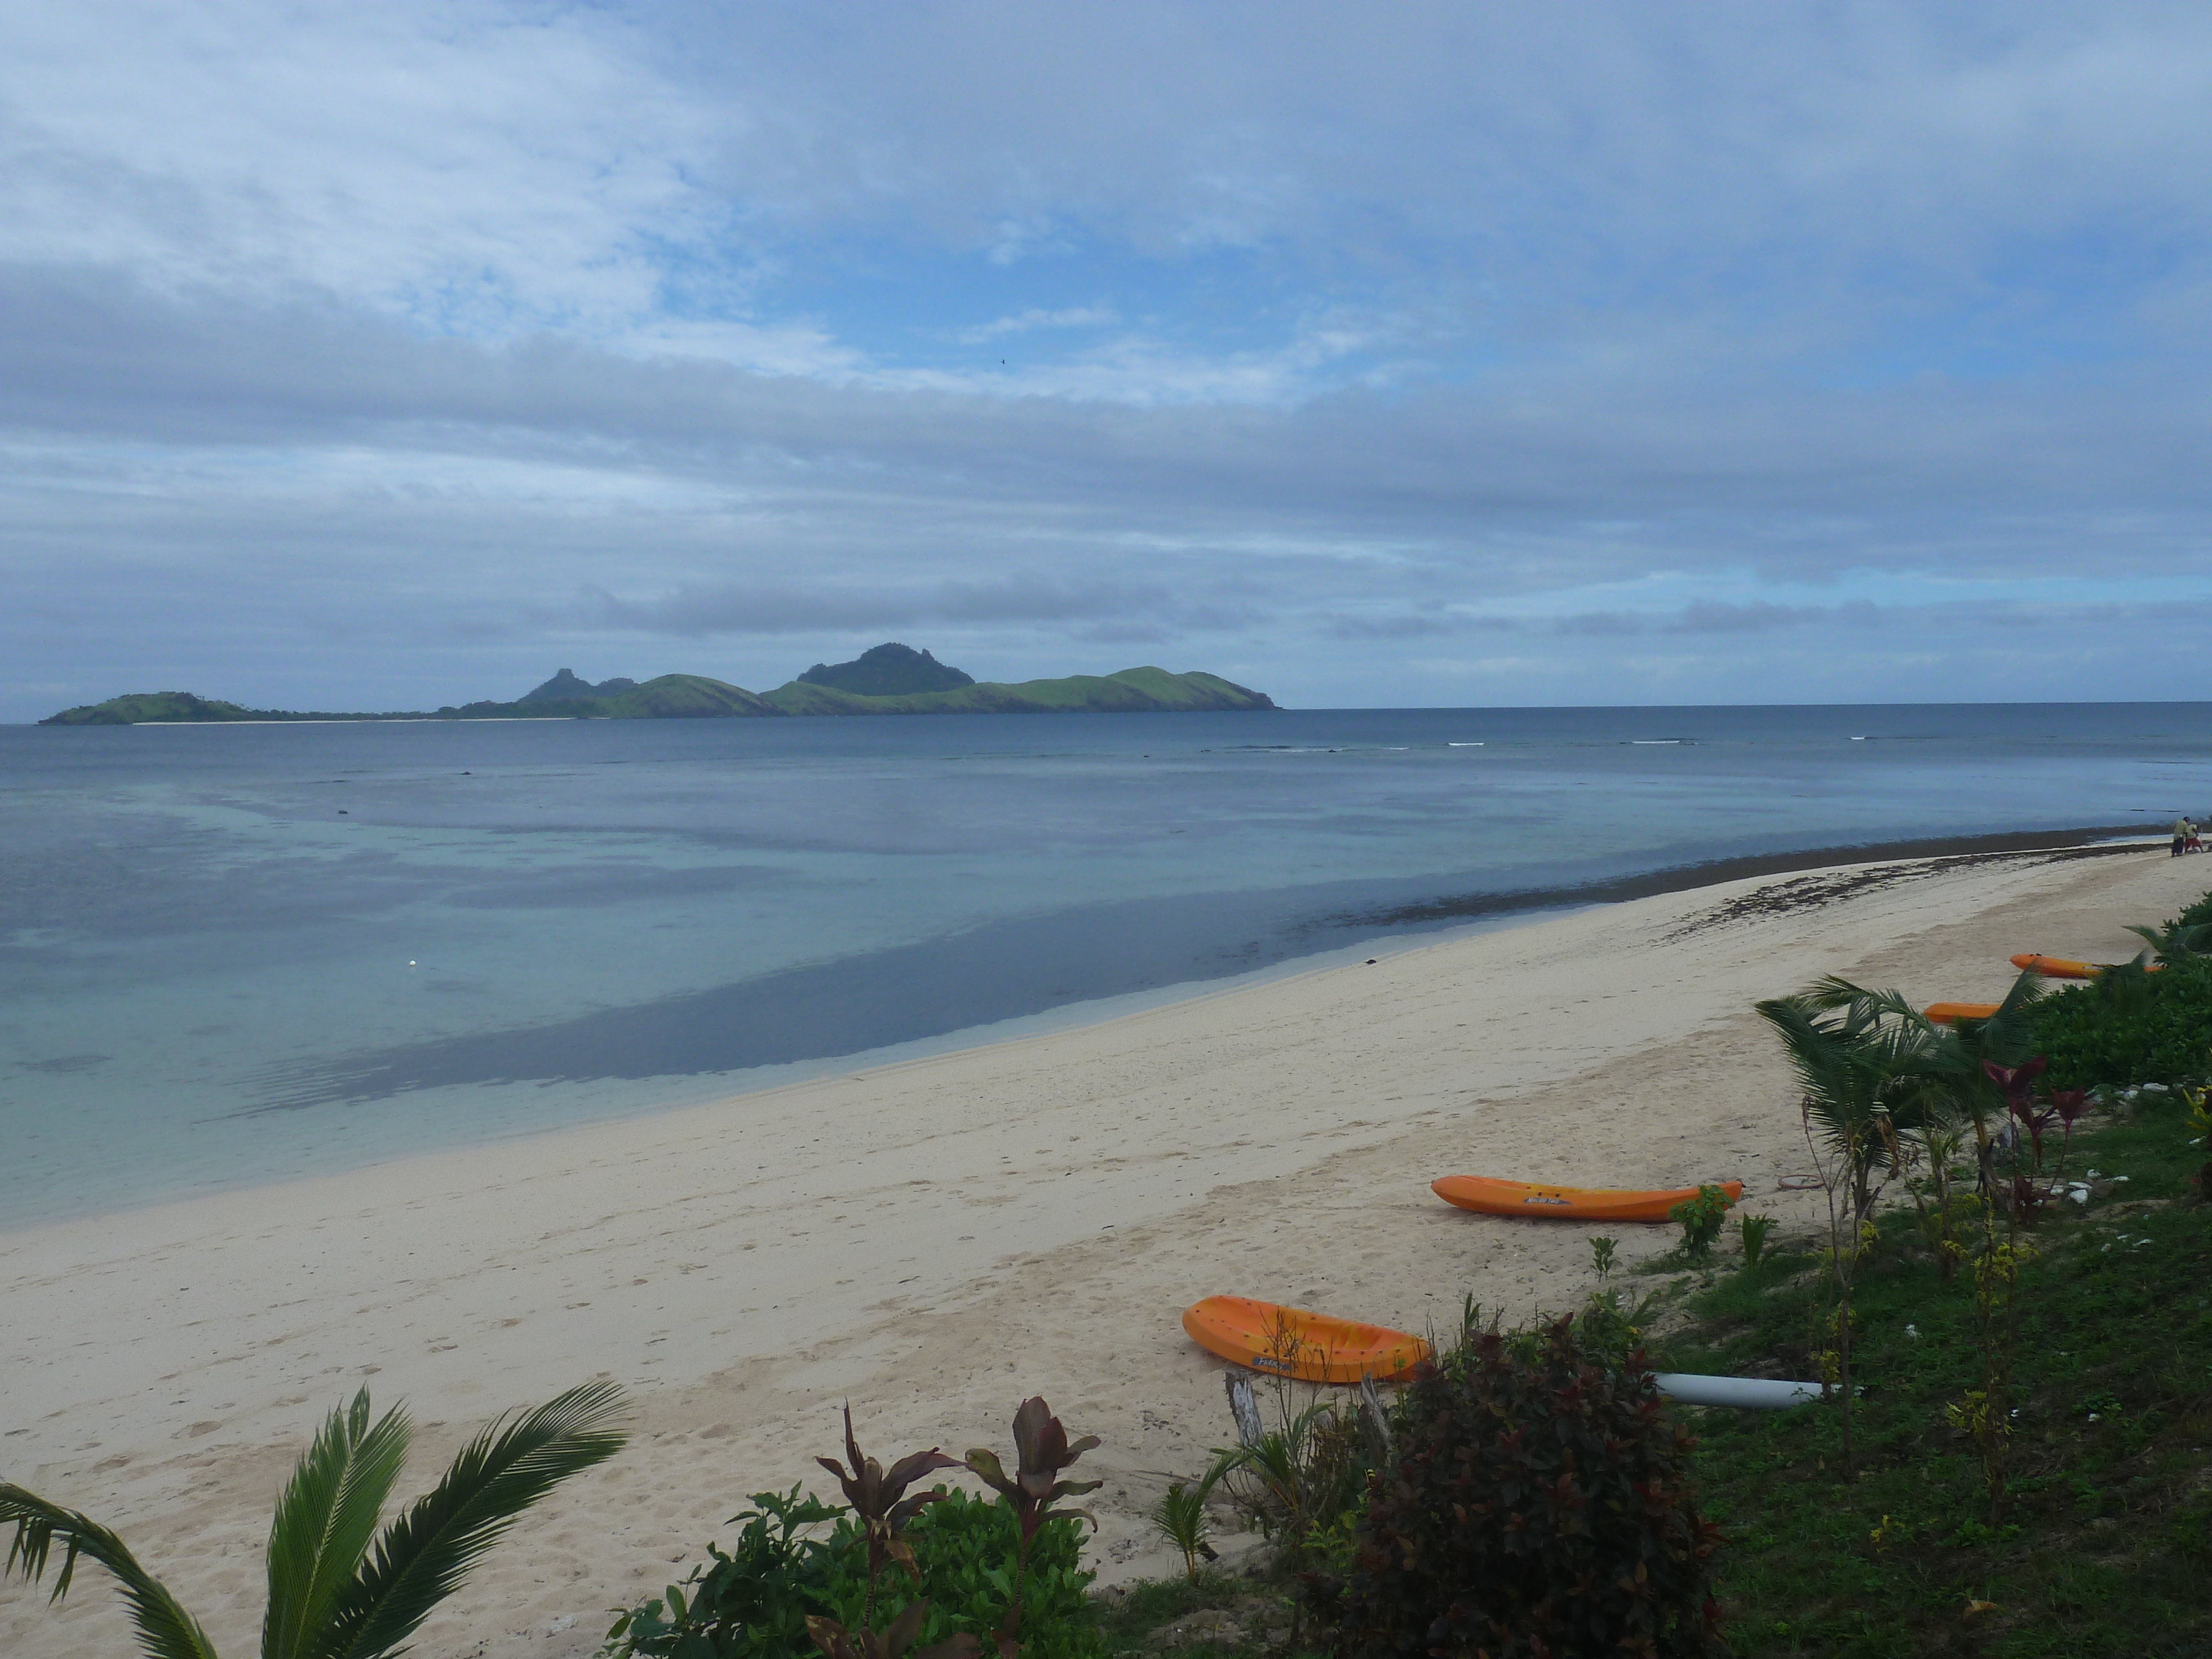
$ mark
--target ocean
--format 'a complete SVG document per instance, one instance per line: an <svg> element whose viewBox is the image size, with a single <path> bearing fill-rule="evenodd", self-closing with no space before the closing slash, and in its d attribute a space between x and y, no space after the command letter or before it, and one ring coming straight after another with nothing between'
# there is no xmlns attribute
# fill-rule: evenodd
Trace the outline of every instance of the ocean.
<svg viewBox="0 0 2212 1659"><path fill-rule="evenodd" d="M683 1104L770 1084L1110 1014L1206 988L1711 874L1715 863L1936 839L2146 825L2212 812L2212 704L1299 711L1259 714L0 729L0 1225L76 1214Z"/></svg>

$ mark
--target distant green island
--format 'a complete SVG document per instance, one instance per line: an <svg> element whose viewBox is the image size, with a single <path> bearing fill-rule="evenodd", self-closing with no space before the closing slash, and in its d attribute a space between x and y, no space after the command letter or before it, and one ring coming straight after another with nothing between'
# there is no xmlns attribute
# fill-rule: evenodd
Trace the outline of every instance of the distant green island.
<svg viewBox="0 0 2212 1659"><path fill-rule="evenodd" d="M345 713L255 709L182 691L131 694L62 711L39 722L51 726L188 723L525 719L655 719L953 714L1121 713L1272 710L1270 697L1212 674L1140 666L1103 676L1079 675L1012 684L982 682L899 643L884 643L842 665L817 664L785 685L760 694L702 675L667 674L644 682L614 678L593 684L565 668L514 702L484 701L419 712Z"/></svg>

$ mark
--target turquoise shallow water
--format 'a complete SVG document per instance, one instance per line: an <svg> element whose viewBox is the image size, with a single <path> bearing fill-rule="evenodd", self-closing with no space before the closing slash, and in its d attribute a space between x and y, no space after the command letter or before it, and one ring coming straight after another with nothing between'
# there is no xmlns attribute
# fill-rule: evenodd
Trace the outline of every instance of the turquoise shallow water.
<svg viewBox="0 0 2212 1659"><path fill-rule="evenodd" d="M950 1045L976 1031L1255 971L1420 927L1581 900L1585 884L1720 859L1919 837L2147 823L2212 810L2212 709L2203 705L1296 712L1269 714L0 729L0 1222L76 1212L701 1099L902 1045Z"/></svg>

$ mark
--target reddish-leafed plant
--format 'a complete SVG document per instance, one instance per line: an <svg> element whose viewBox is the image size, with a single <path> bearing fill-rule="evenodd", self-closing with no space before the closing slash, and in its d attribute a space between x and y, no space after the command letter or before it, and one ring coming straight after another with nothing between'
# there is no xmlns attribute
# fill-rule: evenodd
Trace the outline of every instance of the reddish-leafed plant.
<svg viewBox="0 0 2212 1659"><path fill-rule="evenodd" d="M1424 1364L1404 1389L1397 1412L1397 1460L1372 1476L1349 1573L1333 1596L1338 1652L1349 1659L1424 1659L1424 1656L1632 1654L1677 1656L1721 1651L1717 1607L1708 1592L1708 1566L1719 1532L1699 1515L1689 1485L1692 1438L1664 1411L1640 1350L1619 1359L1563 1318L1540 1332L1514 1335L1480 1328L1440 1364Z"/></svg>
<svg viewBox="0 0 2212 1659"><path fill-rule="evenodd" d="M996 1639L1003 1659L1014 1659L1019 1651L1018 1636L1029 1547L1047 1520L1060 1515L1096 1522L1086 1510L1053 1508L1060 1498L1094 1491L1103 1482L1060 1480L1060 1474L1101 1442L1091 1435L1071 1443L1063 1426L1041 1396L1032 1396L1018 1407L1013 1424L1017 1455L1017 1471L1010 1477L995 1453L985 1448L969 1450L965 1466L993 1488L1015 1512L1020 1526L1013 1597Z"/></svg>
<svg viewBox="0 0 2212 1659"><path fill-rule="evenodd" d="M946 1496L933 1489L907 1496L907 1488L925 1474L963 1466L935 1447L900 1459L887 1470L857 1448L848 1404L843 1413L849 1470L830 1457L816 1461L836 1476L866 1534L868 1579L860 1629L854 1631L826 1616L809 1615L808 1632L826 1659L899 1659L919 1633L929 1607L926 1601L913 1601L882 1633L871 1629L879 1573L894 1562L902 1568L918 1588L922 1579L911 1547L900 1535L909 1520L924 1507ZM965 1659L977 1650L974 1638L961 1634L921 1652L917 1659Z"/></svg>

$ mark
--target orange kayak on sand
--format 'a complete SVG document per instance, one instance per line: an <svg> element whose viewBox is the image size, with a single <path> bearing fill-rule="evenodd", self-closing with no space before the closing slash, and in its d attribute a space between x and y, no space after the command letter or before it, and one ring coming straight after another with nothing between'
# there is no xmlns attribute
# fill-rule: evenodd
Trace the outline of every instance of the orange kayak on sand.
<svg viewBox="0 0 2212 1659"><path fill-rule="evenodd" d="M1671 1209L1698 1194L1698 1188L1654 1191L1546 1186L1482 1176L1451 1176L1432 1182L1432 1189L1446 1201L1458 1207L1494 1215L1563 1220L1666 1222ZM1742 1182L1718 1182L1731 1206L1741 1197Z"/></svg>
<svg viewBox="0 0 2212 1659"><path fill-rule="evenodd" d="M1230 1362L1273 1375L1315 1382L1355 1383L1370 1375L1381 1382L1399 1379L1430 1356L1429 1344L1421 1338L1397 1330L1236 1296L1212 1296L1194 1304L1182 1316L1184 1330L1200 1346Z"/></svg>
<svg viewBox="0 0 2212 1659"><path fill-rule="evenodd" d="M2104 970L2104 966L2075 960L2054 957L2031 953L2013 955L2010 960L2016 968L2034 972L2045 978L2072 980L2089 980L2099 976ZM2146 971L2159 972L2162 964L2148 964Z"/></svg>
<svg viewBox="0 0 2212 1659"><path fill-rule="evenodd" d="M1962 1020L1981 1020L1989 1018L1997 1012L1999 1004L1951 1002L1933 1003L1923 1010L1923 1017L1933 1023L1954 1024Z"/></svg>

